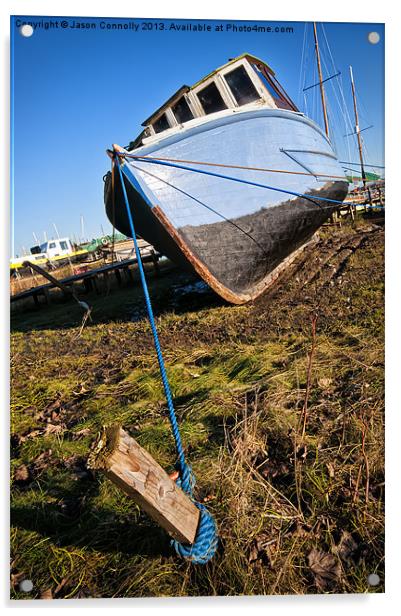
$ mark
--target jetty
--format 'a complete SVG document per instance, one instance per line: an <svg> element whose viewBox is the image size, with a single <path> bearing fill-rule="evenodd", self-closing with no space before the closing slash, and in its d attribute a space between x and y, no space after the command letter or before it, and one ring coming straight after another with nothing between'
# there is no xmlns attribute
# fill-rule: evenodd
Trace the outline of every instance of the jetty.
<svg viewBox="0 0 401 616"><path fill-rule="evenodd" d="M115 279L118 287L130 284L134 279L137 262L136 256L121 259L121 255L117 255L117 261L92 269L80 266L74 275L58 279L36 264L27 263L27 267L32 271L47 279L47 283L37 285L10 295L11 304L32 298L35 307L51 303L54 297L53 292L58 288L65 298L78 294L94 292L100 296L104 288L110 289L111 278ZM153 263L155 274L159 273L159 260L162 255L152 246L143 240L140 240L140 248L142 261L146 263Z"/></svg>

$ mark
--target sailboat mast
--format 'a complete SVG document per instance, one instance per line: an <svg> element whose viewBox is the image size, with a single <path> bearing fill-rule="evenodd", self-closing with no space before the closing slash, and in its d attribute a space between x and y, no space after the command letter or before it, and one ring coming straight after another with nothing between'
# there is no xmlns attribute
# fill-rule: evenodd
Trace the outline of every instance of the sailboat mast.
<svg viewBox="0 0 401 616"><path fill-rule="evenodd" d="M325 94L323 83L322 71L321 66L319 47L318 41L317 30L316 22L313 22L313 27L315 44L315 48L317 63L320 87L321 98L323 113L324 120L325 130L327 137L329 137L329 131L327 111L326 107Z"/></svg>
<svg viewBox="0 0 401 616"><path fill-rule="evenodd" d="M362 180L364 188L366 187L366 176L364 166L362 146L362 142L361 140L359 122L357 105L356 101L355 86L353 76L352 66L349 67L350 72L351 86L352 90L353 102L355 118L355 130L357 137L359 153L361 169Z"/></svg>

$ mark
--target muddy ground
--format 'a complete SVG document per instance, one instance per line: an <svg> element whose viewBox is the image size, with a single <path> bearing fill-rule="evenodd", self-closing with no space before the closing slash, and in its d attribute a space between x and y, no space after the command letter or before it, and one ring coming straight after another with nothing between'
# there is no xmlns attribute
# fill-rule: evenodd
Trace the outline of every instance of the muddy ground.
<svg viewBox="0 0 401 616"><path fill-rule="evenodd" d="M247 306L229 306L195 277L165 264L157 277L149 269L149 281L159 332L185 448L198 482L196 497L207 504L219 526L220 548L208 566L198 567L177 559L165 534L107 479L86 469L86 458L92 441L103 423L119 422L167 469L173 468L175 456L158 369L139 285L83 298L92 306L92 320L82 328L82 310L73 303L61 303L12 315L12 399L11 408L12 532L12 598L59 598L310 593L325 592L381 592L384 588L384 462L383 458L384 338L384 227L367 220L323 229L316 244L309 246L271 290ZM18 586L23 579L33 580L33 590L25 594ZM366 581L372 572L379 575L376 587Z"/></svg>

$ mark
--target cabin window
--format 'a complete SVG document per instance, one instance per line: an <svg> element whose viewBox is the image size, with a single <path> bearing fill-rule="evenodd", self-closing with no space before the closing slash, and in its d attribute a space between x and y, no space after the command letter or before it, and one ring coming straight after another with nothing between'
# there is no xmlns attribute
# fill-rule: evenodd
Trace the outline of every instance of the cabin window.
<svg viewBox="0 0 401 616"><path fill-rule="evenodd" d="M61 250L66 250L68 249L68 245L66 241L62 241L61 240L60 245Z"/></svg>
<svg viewBox="0 0 401 616"><path fill-rule="evenodd" d="M195 119L192 112L184 96L177 101L175 105L172 106L172 110L177 122L181 124L190 120Z"/></svg>
<svg viewBox="0 0 401 616"><path fill-rule="evenodd" d="M55 242L51 242L49 245L49 249L52 249L56 247L56 243Z"/></svg>
<svg viewBox="0 0 401 616"><path fill-rule="evenodd" d="M246 70L244 66L240 65L239 67L223 75L238 105L241 106L259 99L260 97Z"/></svg>
<svg viewBox="0 0 401 616"><path fill-rule="evenodd" d="M283 96L280 91L278 86L278 82L274 83L273 78L268 75L265 70L261 69L256 65L253 66L259 78L268 91L272 97L275 103L279 108L288 109L292 110L293 108L289 103Z"/></svg>
<svg viewBox="0 0 401 616"><path fill-rule="evenodd" d="M215 83L211 82L210 84L201 90L197 94L198 98L204 110L205 114L210 114L227 108L227 107Z"/></svg>
<svg viewBox="0 0 401 616"><path fill-rule="evenodd" d="M155 133L159 133L171 127L168 121L167 117L165 113L163 113L153 124L153 126Z"/></svg>

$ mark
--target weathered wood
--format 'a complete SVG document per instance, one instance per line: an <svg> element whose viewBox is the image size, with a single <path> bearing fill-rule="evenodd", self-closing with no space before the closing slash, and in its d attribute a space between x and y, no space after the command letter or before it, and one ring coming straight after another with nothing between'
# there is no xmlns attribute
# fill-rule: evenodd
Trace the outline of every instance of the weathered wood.
<svg viewBox="0 0 401 616"><path fill-rule="evenodd" d="M86 293L87 293L91 292L93 287L92 280L91 278L84 278L83 280Z"/></svg>
<svg viewBox="0 0 401 616"><path fill-rule="evenodd" d="M96 274L91 278L93 286L93 287L97 295L100 295L100 290L98 282L98 274Z"/></svg>
<svg viewBox="0 0 401 616"><path fill-rule="evenodd" d="M43 290L43 294L45 298L46 303L49 304L51 303L51 295L48 288L44 288Z"/></svg>
<svg viewBox="0 0 401 616"><path fill-rule="evenodd" d="M160 271L159 266L158 260L159 262L159 257L157 253L153 252L152 252L151 256L153 263L155 276L159 276L158 275Z"/></svg>
<svg viewBox="0 0 401 616"><path fill-rule="evenodd" d="M88 459L88 467L103 472L111 481L117 485L145 510L147 514L171 535L175 539L181 542L192 544L195 538L199 519L199 510L183 491L176 484L146 450L140 447L138 443L126 432L119 426L105 428L92 447L92 451Z"/></svg>
<svg viewBox="0 0 401 616"><path fill-rule="evenodd" d="M71 295L75 296L74 290L69 287L63 282L54 277L47 271L43 268L36 264L28 261L24 261L22 265L36 271L41 275L46 278L55 286L59 288L67 295ZM42 286L43 290L46 288Z"/></svg>

